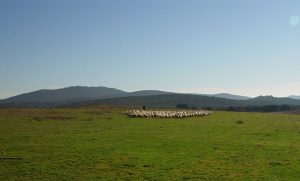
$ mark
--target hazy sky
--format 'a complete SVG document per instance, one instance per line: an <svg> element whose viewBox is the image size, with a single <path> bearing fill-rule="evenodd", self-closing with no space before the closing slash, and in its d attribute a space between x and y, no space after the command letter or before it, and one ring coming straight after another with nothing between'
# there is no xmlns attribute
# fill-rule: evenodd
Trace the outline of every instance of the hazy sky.
<svg viewBox="0 0 300 181"><path fill-rule="evenodd" d="M300 12L300 0L294 0L116 0L83 1L35 0L28 1L23 0L0 0L0 98L44 88L58 88L75 85L116 87L125 90L157 89L180 92L205 93L227 92L252 96L271 94L278 96L286 96L292 94L300 94L300 26L299 22Z"/></svg>

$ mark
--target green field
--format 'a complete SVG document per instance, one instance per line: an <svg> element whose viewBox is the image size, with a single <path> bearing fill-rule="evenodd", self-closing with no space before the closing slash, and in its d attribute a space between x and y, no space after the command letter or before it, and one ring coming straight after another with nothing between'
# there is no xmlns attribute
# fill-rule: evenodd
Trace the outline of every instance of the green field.
<svg viewBox="0 0 300 181"><path fill-rule="evenodd" d="M180 119L128 118L125 114L125 109L94 107L95 108L61 109L0 109L0 180L273 180L298 180L300 176L300 115L292 115L249 113L215 112L212 116Z"/></svg>

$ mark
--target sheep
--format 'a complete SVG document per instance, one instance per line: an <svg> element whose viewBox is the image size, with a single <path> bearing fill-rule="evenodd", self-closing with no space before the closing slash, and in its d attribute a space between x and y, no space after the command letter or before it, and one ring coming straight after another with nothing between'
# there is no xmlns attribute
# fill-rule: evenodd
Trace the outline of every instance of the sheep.
<svg viewBox="0 0 300 181"><path fill-rule="evenodd" d="M211 114L212 114L212 112L202 111L163 111L139 110L131 110L126 112L126 114L130 117L145 117L143 118L151 117L168 118L181 118L188 117L203 116L207 116Z"/></svg>

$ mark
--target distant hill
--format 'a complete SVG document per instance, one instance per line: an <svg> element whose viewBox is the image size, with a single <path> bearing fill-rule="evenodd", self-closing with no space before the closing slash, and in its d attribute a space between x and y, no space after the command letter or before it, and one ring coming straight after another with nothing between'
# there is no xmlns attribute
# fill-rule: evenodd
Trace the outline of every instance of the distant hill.
<svg viewBox="0 0 300 181"><path fill-rule="evenodd" d="M292 95L287 98L297 99L300 99L300 96L294 95Z"/></svg>
<svg viewBox="0 0 300 181"><path fill-rule="evenodd" d="M142 105L146 105L146 107L155 108L175 108L177 104L186 104L190 107L204 108L207 107L216 108L235 107L254 106L277 105L295 105L300 106L300 100L293 99L287 98L278 98L270 96L260 96L255 98L244 100L235 100L215 97L209 96L198 95L186 94L163 94L161 95L147 96L127 97L123 97L106 99L96 100L66 104L63 106L69 107L76 106L99 105L129 106L136 106L141 107Z"/></svg>
<svg viewBox="0 0 300 181"><path fill-rule="evenodd" d="M113 88L101 87L95 87L75 86L60 89L48 90L45 89L27 93L8 98L6 99L0 100L0 107L50 107L62 104L81 101L95 100L109 98L125 97L134 96L144 96L165 94L169 94L171 92L167 92L155 90L145 90L132 92L128 92Z"/></svg>
<svg viewBox="0 0 300 181"><path fill-rule="evenodd" d="M60 89L50 90L40 90L28 93L23 94L6 99L0 101L0 103L24 103L35 102L35 103L42 102L40 103L49 102L60 102L73 100L75 101L84 100L95 99L113 97L124 94L127 94L124 91L112 88L102 87L91 87L76 86L72 87L69 87Z"/></svg>
<svg viewBox="0 0 300 181"><path fill-rule="evenodd" d="M199 107L197 108L206 107L226 107L234 105L238 105L239 106L243 105L243 102L239 100L232 100L221 98L214 97L210 96L197 95L187 94L161 94L163 95L141 96L122 97L116 98L104 99L87 101L83 102L79 102L63 105L63 107L83 106L92 105L102 105L125 106L140 107L145 104L147 108L176 108L176 104L186 104L192 107ZM300 105L300 100L299 103Z"/></svg>
<svg viewBox="0 0 300 181"><path fill-rule="evenodd" d="M246 101L248 105L256 105L260 106L265 105L299 105L300 100L289 98L281 98L270 96L258 96L258 97L251 99L250 99Z"/></svg>
<svg viewBox="0 0 300 181"><path fill-rule="evenodd" d="M156 95L171 94L173 93L169 92L168 92L156 90L140 90L142 91L138 91L127 93L126 96L145 96Z"/></svg>
<svg viewBox="0 0 300 181"><path fill-rule="evenodd" d="M186 104L192 107L196 107L200 108L207 107L219 108L233 106L233 107L246 106L284 105L300 105L300 100L289 98L280 98L269 96L261 96L254 98L243 96L234 95L226 93L205 95L193 94L184 94L160 91L158 90L147 90L128 92L117 89L104 87L89 87L75 86L60 89L50 90L41 90L23 94L6 99L0 101L0 107L56 107L64 106L67 107L90 105L101 105L105 104L109 105L130 106L140 106L145 104L147 107L162 108L174 108L178 104Z"/></svg>
<svg viewBox="0 0 300 181"><path fill-rule="evenodd" d="M231 94L227 93L220 93L218 94L212 94L210 95L215 97L229 99L238 100L244 100L251 99L251 97L236 95Z"/></svg>

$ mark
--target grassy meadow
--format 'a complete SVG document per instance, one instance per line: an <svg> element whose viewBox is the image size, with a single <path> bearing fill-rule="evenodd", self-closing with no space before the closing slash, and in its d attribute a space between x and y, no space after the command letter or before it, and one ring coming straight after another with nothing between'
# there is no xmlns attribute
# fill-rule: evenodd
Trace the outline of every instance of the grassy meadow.
<svg viewBox="0 0 300 181"><path fill-rule="evenodd" d="M215 112L210 116L179 119L137 118L128 118L125 114L126 109L103 107L91 107L87 108L65 109L0 109L0 180L273 180L298 180L300 176L300 115L291 115L252 113Z"/></svg>

